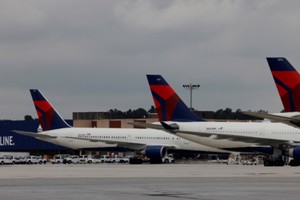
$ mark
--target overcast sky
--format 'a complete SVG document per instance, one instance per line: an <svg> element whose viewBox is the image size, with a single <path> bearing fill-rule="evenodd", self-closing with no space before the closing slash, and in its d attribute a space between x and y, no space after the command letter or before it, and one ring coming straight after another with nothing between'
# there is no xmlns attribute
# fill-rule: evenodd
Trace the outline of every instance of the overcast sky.
<svg viewBox="0 0 300 200"><path fill-rule="evenodd" d="M73 111L107 111L113 108L125 111L142 107L148 110L153 104L145 74L162 74L188 105L189 103L189 92L183 88L181 84L194 83L202 86L193 93L193 107L199 110L216 110L229 107L233 109L252 110L264 109L270 112L277 112L283 109L265 58L269 56L285 56L300 71L300 11L300 1L272 0L230 0L226 1L216 0L156 0L151 1L143 0L85 0L35 0L2 0L0 6L0 119L23 119L26 114L37 117L28 89L36 88L41 90L63 117L71 119Z"/></svg>

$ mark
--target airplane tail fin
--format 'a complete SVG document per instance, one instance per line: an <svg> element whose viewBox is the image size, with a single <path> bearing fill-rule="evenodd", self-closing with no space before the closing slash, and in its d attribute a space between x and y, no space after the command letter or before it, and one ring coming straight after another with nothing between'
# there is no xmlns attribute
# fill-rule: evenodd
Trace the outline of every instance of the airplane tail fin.
<svg viewBox="0 0 300 200"><path fill-rule="evenodd" d="M57 129L63 128L67 128L71 127L59 114L49 102L41 93L39 90L35 89L30 89L30 91L36 110L39 120L40 124L42 127L43 131Z"/></svg>
<svg viewBox="0 0 300 200"><path fill-rule="evenodd" d="M285 110L285 112L291 112L300 111L300 76L293 66L289 63L287 59L283 57L268 57L267 60L274 80L279 94Z"/></svg>
<svg viewBox="0 0 300 200"><path fill-rule="evenodd" d="M157 111L159 116L159 120L162 121L204 121L204 120L193 113L180 98L172 88L164 79L161 75L147 75L147 77L152 95Z"/></svg>

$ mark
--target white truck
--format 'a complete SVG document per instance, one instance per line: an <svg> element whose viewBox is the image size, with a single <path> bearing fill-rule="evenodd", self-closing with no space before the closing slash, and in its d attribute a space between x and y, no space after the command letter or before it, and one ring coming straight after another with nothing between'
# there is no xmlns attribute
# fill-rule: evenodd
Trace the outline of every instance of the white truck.
<svg viewBox="0 0 300 200"><path fill-rule="evenodd" d="M63 163L66 164L78 164L80 161L80 159L78 155L72 155L68 157L66 157L64 158Z"/></svg>
<svg viewBox="0 0 300 200"><path fill-rule="evenodd" d="M6 164L15 164L15 160L13 156L3 155L5 156L1 156L0 159L0 163L1 165Z"/></svg>
<svg viewBox="0 0 300 200"><path fill-rule="evenodd" d="M111 163L129 163L129 157L125 157L116 156L112 157L111 158Z"/></svg>
<svg viewBox="0 0 300 200"><path fill-rule="evenodd" d="M39 164L46 164L48 162L46 158L45 160L42 156L37 156L39 160Z"/></svg>
<svg viewBox="0 0 300 200"><path fill-rule="evenodd" d="M3 164L25 164L25 158L30 155L29 152L0 152L0 165L2 161Z"/></svg>
<svg viewBox="0 0 300 200"><path fill-rule="evenodd" d="M28 164L39 164L40 162L40 160L38 156L35 156L31 155L25 158L25 163Z"/></svg>
<svg viewBox="0 0 300 200"><path fill-rule="evenodd" d="M103 155L99 157L100 163L111 163L112 161L111 157L106 155Z"/></svg>
<svg viewBox="0 0 300 200"><path fill-rule="evenodd" d="M20 156L14 156L15 162L15 164L26 164L26 157Z"/></svg>
<svg viewBox="0 0 300 200"><path fill-rule="evenodd" d="M111 160L109 158L111 157L107 158L109 157L105 155L96 155L92 157L94 158L93 159L94 163L104 163L109 161L107 160Z"/></svg>
<svg viewBox="0 0 300 200"><path fill-rule="evenodd" d="M95 163L95 162L94 158L90 155L83 155L79 156L79 163L85 164L88 163L88 164Z"/></svg>
<svg viewBox="0 0 300 200"><path fill-rule="evenodd" d="M50 162L53 164L59 164L63 163L64 159L68 157L70 157L70 155L68 154L57 154L55 155L54 156L52 160L51 158Z"/></svg>

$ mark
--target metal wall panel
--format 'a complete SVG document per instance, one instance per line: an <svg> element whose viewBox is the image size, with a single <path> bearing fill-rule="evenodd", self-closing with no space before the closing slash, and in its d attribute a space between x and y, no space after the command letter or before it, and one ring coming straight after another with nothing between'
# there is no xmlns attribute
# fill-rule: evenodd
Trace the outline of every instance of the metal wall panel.
<svg viewBox="0 0 300 200"><path fill-rule="evenodd" d="M37 131L39 124L38 120L26 121L19 121L3 120L1 121L0 122L0 151L21 151L44 150L67 150L67 148L56 145L46 142L38 140L34 138L17 134L11 131L14 130L20 130L24 131L37 132ZM73 124L72 120L67 120L67 122L71 125Z"/></svg>

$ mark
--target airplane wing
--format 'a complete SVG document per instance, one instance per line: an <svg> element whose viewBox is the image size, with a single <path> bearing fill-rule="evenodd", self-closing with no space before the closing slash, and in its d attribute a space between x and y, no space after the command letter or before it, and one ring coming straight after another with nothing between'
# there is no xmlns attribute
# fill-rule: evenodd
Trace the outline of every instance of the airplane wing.
<svg viewBox="0 0 300 200"><path fill-rule="evenodd" d="M241 112L243 113L250 116L258 117L264 119L264 118L267 119L271 120L275 122L278 122L283 123L287 125L292 126L296 128L300 128L300 120L299 118L295 118L291 117L281 116L270 114L261 113L255 112Z"/></svg>
<svg viewBox="0 0 300 200"><path fill-rule="evenodd" d="M147 145L144 143L125 142L114 140L108 140L95 138L81 137L76 137L66 136L65 138L81 140L85 140L93 142L100 142L108 144L115 144L121 147L127 147L131 149L137 150L141 150L145 148ZM162 145L169 149L174 149L178 148L176 146L164 145Z"/></svg>
<svg viewBox="0 0 300 200"><path fill-rule="evenodd" d="M15 132L15 133L31 137L38 138L45 138L43 139L52 138L58 138L55 136L53 136L41 134L33 132L30 132L15 130L12 131Z"/></svg>
<svg viewBox="0 0 300 200"><path fill-rule="evenodd" d="M66 136L63 138L75 139L80 140L84 140L94 142L100 142L108 144L121 144L126 145L124 144L129 144L128 142L123 142L111 140L100 139L96 138L82 137L78 137ZM135 144L138 145L140 144L138 143L130 143L130 144L135 145Z"/></svg>

